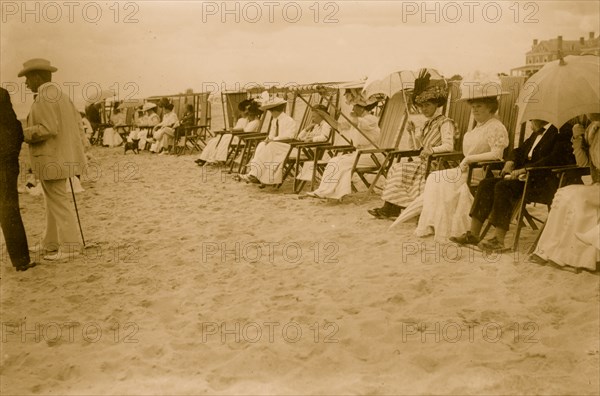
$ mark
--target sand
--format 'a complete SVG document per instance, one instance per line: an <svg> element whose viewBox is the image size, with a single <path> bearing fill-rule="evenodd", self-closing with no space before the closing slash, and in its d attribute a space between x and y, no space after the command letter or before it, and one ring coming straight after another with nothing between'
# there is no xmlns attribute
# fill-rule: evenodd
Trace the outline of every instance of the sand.
<svg viewBox="0 0 600 396"><path fill-rule="evenodd" d="M3 248L1 271L1 304L2 328L0 388L1 394L489 394L599 394L599 322L598 275L585 272L577 274L527 262L525 253L535 234L524 229L520 252L491 257L469 249L460 250L413 236L414 223L402 224L389 232L390 221L375 220L365 211L380 204L379 197L358 193L338 203L296 198L288 184L277 190L238 183L221 171L194 166L191 156L123 155L122 148L92 148L100 172L89 172L81 183L86 191L77 195L87 246L85 255L66 263L45 262L23 274L14 272ZM38 243L44 230L43 198L22 194L20 204L30 244Z"/></svg>

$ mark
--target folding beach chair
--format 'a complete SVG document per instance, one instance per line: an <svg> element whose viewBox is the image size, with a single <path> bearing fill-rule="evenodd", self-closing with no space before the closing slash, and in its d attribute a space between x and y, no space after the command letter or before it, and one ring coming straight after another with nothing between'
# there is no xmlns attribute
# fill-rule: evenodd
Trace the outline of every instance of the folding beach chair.
<svg viewBox="0 0 600 396"><path fill-rule="evenodd" d="M294 93L294 100L293 109L296 110L296 99L300 98L305 107L294 138L284 142L289 144L290 148L281 164L283 174L282 181L277 187L279 189L290 174L294 178L293 191L298 193L298 185L300 184L300 190L305 183L299 183L296 178L299 172L301 162L313 160L316 147L332 145L335 132L331 131L328 140L323 142L307 142L300 140L296 140L299 133L306 128L312 119L313 107L318 104L327 105L330 114L336 114L335 104L325 95L313 90L303 91L297 89ZM303 95L309 96L307 100Z"/></svg>
<svg viewBox="0 0 600 396"><path fill-rule="evenodd" d="M238 107L240 103L244 100L248 99L248 93L245 91L238 91L234 92L221 92L221 102L223 110L224 128L226 131L230 131L234 128L235 124L238 119L240 115L240 111Z"/></svg>
<svg viewBox="0 0 600 396"><path fill-rule="evenodd" d="M209 100L210 92L200 93L188 94L192 99L188 98L186 104L193 104L195 112L196 125L180 127L178 134L182 136L182 145L181 154L184 154L188 149L191 154L196 150L200 152L206 144L206 140L211 136L210 130L211 124L211 104ZM180 110L181 112L185 111L185 106L180 106Z"/></svg>
<svg viewBox="0 0 600 396"><path fill-rule="evenodd" d="M251 159L257 145L268 137L272 122L271 112L264 112L261 117L261 121L257 132L253 133L244 133L236 134L238 138L238 142L230 157L231 159L229 173L232 173L234 168L236 159L238 159L238 154L239 152L239 164L237 169L237 173L244 173L248 163Z"/></svg>
<svg viewBox="0 0 600 396"><path fill-rule="evenodd" d="M331 150L330 156L337 154L357 151L351 173L357 175L370 193L376 188L379 178L386 175L394 160L399 160L404 157L411 157L419 155L419 150L402 151L398 150L404 129L407 123L409 114L404 92L397 92L392 98L388 98L384 103L379 122L381 132L377 142L372 142L375 148L357 150L353 145L324 147L320 150ZM313 164L315 172L322 173L328 162L321 160ZM365 155L369 155L374 165L366 166L359 165L360 158ZM351 187L354 192L358 191L353 182ZM373 181L368 180L367 175L373 176ZM338 130L334 123L331 128ZM313 177L313 188L316 183ZM359 131L359 127L353 126ZM343 117L348 118L342 114Z"/></svg>
<svg viewBox="0 0 600 396"><path fill-rule="evenodd" d="M360 150L359 149L353 166L352 173L356 173L368 189L369 195L377 186L377 182L381 176L386 176L394 161L400 161L404 158L411 158L420 154L420 150L399 150L401 139L410 115L407 104L405 92L398 92L392 97L387 99L381 111L381 117L379 123L381 131L379 142L379 148L375 149ZM365 167L358 166L361 155L370 155L374 165ZM373 181L369 182L365 175L374 175ZM384 156L383 161L379 161L382 154Z"/></svg>

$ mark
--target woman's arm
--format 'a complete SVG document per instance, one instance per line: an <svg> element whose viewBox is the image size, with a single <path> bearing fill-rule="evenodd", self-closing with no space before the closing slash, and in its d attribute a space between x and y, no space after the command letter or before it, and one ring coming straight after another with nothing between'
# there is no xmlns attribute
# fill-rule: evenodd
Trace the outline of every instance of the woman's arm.
<svg viewBox="0 0 600 396"><path fill-rule="evenodd" d="M451 152L454 148L454 142L455 128L454 124L451 120L447 120L442 123L440 130L442 139L442 143L439 145L431 148L432 152L434 153Z"/></svg>
<svg viewBox="0 0 600 396"><path fill-rule="evenodd" d="M315 142L324 142L328 140L331 132L331 126L325 122L324 122L319 125L319 133L315 136L313 137L312 141Z"/></svg>
<svg viewBox="0 0 600 396"><path fill-rule="evenodd" d="M504 150L508 145L508 133L505 127L499 122L494 125L489 127L491 129L480 132L486 134L485 137L490 148L487 152L469 155L464 158L460 165L461 169L466 169L467 164L474 162L497 160L502 160Z"/></svg>
<svg viewBox="0 0 600 396"><path fill-rule="evenodd" d="M573 128L573 134L572 141L573 153L576 159L577 165L581 167L586 167L590 165L590 160L588 155L588 151L583 137L585 132L584 128L580 124L576 124Z"/></svg>

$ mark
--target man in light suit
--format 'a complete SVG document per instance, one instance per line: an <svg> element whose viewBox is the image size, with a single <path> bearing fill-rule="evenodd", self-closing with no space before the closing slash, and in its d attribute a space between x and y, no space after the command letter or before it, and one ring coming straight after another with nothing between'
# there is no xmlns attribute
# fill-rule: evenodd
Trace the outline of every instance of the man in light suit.
<svg viewBox="0 0 600 396"><path fill-rule="evenodd" d="M27 87L36 94L24 130L24 139L29 145L32 169L41 181L46 204L46 231L41 245L34 250L47 254L43 259L50 260L63 260L73 258L81 252L81 245L76 218L69 196L66 191L66 179L82 174L86 164L86 160L81 139L81 129L80 115L66 93L61 91L58 85L51 83L52 75L57 69L44 59L32 59L24 63L24 68L19 72L18 77L25 76Z"/></svg>
<svg viewBox="0 0 600 396"><path fill-rule="evenodd" d="M0 222L10 260L17 271L24 271L37 265L30 260L26 235L19 209L17 182L19 171L19 155L23 139L22 127L16 116L12 107L9 92L0 87Z"/></svg>

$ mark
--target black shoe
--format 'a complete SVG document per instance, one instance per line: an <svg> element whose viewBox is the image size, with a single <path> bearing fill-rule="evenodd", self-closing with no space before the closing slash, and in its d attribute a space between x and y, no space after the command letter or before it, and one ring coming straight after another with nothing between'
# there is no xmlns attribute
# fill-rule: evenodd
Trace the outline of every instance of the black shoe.
<svg viewBox="0 0 600 396"><path fill-rule="evenodd" d="M258 178L256 176L252 175L247 175L247 180L252 183L257 184L262 184Z"/></svg>
<svg viewBox="0 0 600 396"><path fill-rule="evenodd" d="M38 264L34 262L30 262L30 263L24 265L18 266L15 267L15 268L17 272L21 271L25 271L36 266Z"/></svg>
<svg viewBox="0 0 600 396"><path fill-rule="evenodd" d="M380 219L383 216L380 214L380 210L381 212L382 208L375 208L373 209L369 209L368 212L370 214L376 218Z"/></svg>
<svg viewBox="0 0 600 396"><path fill-rule="evenodd" d="M487 252L491 252L502 251L505 249L504 244L499 241L496 237L486 240L480 241L477 246L482 250Z"/></svg>
<svg viewBox="0 0 600 396"><path fill-rule="evenodd" d="M202 166L207 162L204 160L198 159L194 161L196 162L195 163L200 166Z"/></svg>
<svg viewBox="0 0 600 396"><path fill-rule="evenodd" d="M449 240L460 245L477 245L481 241L469 231L468 231L463 234L463 235L456 237L450 237Z"/></svg>

